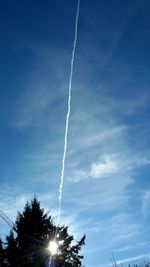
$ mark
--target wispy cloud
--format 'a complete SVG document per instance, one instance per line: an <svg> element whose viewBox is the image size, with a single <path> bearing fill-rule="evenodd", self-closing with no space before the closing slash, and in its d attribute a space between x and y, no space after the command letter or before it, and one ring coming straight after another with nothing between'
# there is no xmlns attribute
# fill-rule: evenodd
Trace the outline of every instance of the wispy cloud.
<svg viewBox="0 0 150 267"><path fill-rule="evenodd" d="M123 208L128 202L130 198L130 196L128 192L128 187L132 185L135 181L130 177L126 175L124 177L120 176L111 177L107 177L107 179L91 180L90 178L86 180L81 183L73 184L66 185L65 195L64 196L69 203L70 201L72 205L77 209L82 210L82 211L91 209L96 212L105 211L116 210L122 207ZM75 193L73 193L71 189L73 187L75 191Z"/></svg>
<svg viewBox="0 0 150 267"><path fill-rule="evenodd" d="M145 259L144 260L148 259L146 260L148 260L150 256L150 253L145 253L147 254L143 254L132 257L126 258L121 260L117 260L116 263L119 264L127 263L136 262L137 264L137 261Z"/></svg>
<svg viewBox="0 0 150 267"><path fill-rule="evenodd" d="M106 241L108 237L108 235L111 240L110 244L106 244L109 246L113 246L121 241L129 240L135 236L139 235L140 227L139 223L135 223L132 216L130 214L124 213L119 213L115 215L108 219L103 219L97 222L93 223L93 227L89 227L91 228L87 229L87 233L96 234L103 236L103 237ZM103 249L103 245L101 245L101 249Z"/></svg>
<svg viewBox="0 0 150 267"><path fill-rule="evenodd" d="M17 212L21 212L24 208L24 204L25 205L27 201L29 201L33 198L35 191L34 193L28 192L22 192L21 188L17 187L11 187L7 185L4 186L3 185L0 191L0 208L11 220L15 220L16 218ZM41 205L48 209L47 207L49 206L50 202L53 202L55 198L55 195L51 193L51 194L46 193L42 194L43 193L38 193L37 196L39 195L39 200L41 201ZM7 197L6 199L6 195L7 193Z"/></svg>
<svg viewBox="0 0 150 267"><path fill-rule="evenodd" d="M142 210L141 208L142 213L146 216L149 216L150 214L150 190L144 190L146 191L142 192Z"/></svg>
<svg viewBox="0 0 150 267"><path fill-rule="evenodd" d="M138 168L144 166L150 165L150 159L145 156L140 155L142 154L133 154L132 152L128 151L120 152L119 150L117 154L117 146L116 149L116 153L111 153L99 155L99 159L95 162L89 164L89 167L85 169L77 168L77 164L74 169L73 171L73 165L72 168L72 175L70 175L69 181L76 182L78 182L86 179L97 178L95 179L104 178L108 178L112 177L113 180L114 176L114 175L122 177L127 175L128 176L132 176L134 172ZM147 201L148 196L148 192L146 192L144 197Z"/></svg>
<svg viewBox="0 0 150 267"><path fill-rule="evenodd" d="M90 174L92 177L97 178L107 176L115 173L119 170L119 166L118 166L116 161L112 158L116 156L114 155L106 155L108 156L103 156L103 158L102 162L98 163L94 163L91 165L91 169Z"/></svg>
<svg viewBox="0 0 150 267"><path fill-rule="evenodd" d="M36 61L32 70L19 94L14 107L14 112L11 124L20 129L25 129L29 127L43 128L47 123L49 127L48 121L55 124L55 118L52 116L56 116L56 110L59 112L64 103L62 99L66 97L67 93L66 87L67 87L67 78L69 68L67 64L69 60L69 55L64 51L58 55L58 50L57 52L45 46L40 46L38 47L29 45L29 48L35 53L36 57ZM54 107L56 108L54 112ZM60 99L62 100L60 103Z"/></svg>

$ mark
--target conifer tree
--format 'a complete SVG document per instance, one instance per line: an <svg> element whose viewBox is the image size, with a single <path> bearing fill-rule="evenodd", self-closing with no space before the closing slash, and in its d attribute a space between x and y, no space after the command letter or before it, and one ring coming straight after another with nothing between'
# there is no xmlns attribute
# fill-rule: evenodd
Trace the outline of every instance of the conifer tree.
<svg viewBox="0 0 150 267"><path fill-rule="evenodd" d="M4 252L2 240L0 237L0 267L2 267L4 263Z"/></svg>
<svg viewBox="0 0 150 267"><path fill-rule="evenodd" d="M83 257L79 255L80 249L84 245L85 241L85 235L81 240L75 244L73 242L74 239L73 236L68 234L68 227L64 226L55 226L51 217L49 213L45 213L44 210L40 207L40 203L35 196L31 202L26 204L23 212L18 214L16 221L16 235L15 239L11 232L10 236L7 239L8 245L7 247L8 261L11 267L18 267L22 266L27 267L32 267L49 266L49 261L51 258L52 265L56 267L81 267L82 265L81 261ZM52 254L48 249L49 242L55 240L58 247L56 255L50 255ZM12 250L14 252L11 254Z"/></svg>
<svg viewBox="0 0 150 267"><path fill-rule="evenodd" d="M6 238L7 244L5 256L6 258L6 262L12 267L16 267L18 265L19 261L19 251L17 245L16 239L15 239L13 231L11 230L9 235Z"/></svg>

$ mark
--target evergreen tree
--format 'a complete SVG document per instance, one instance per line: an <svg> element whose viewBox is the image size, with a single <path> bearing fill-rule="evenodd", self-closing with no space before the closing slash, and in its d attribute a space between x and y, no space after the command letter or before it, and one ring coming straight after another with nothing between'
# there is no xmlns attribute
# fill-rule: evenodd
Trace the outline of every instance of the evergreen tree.
<svg viewBox="0 0 150 267"><path fill-rule="evenodd" d="M0 237L0 267L2 267L4 263L4 253L2 240Z"/></svg>
<svg viewBox="0 0 150 267"><path fill-rule="evenodd" d="M7 248L8 260L9 264L13 267L18 267L22 266L27 267L31 267L49 266L49 261L51 258L51 267L78 267L82 266L81 260L84 257L79 255L79 252L85 241L85 236L76 244L72 244L73 240L74 240L73 236L68 234L68 227L64 226L55 226L51 217L48 213L45 213L43 209L40 207L40 203L35 196L31 203L26 204L23 212L18 214L16 221L16 231L17 233L15 239L11 232L11 235L7 239L8 244ZM52 254L48 249L49 242L55 240L58 247L56 255L50 255ZM14 252L11 254L12 250Z"/></svg>
<svg viewBox="0 0 150 267"><path fill-rule="evenodd" d="M18 266L19 261L18 257L19 259L19 251L17 245L17 243L12 230L11 229L9 236L6 237L7 244L5 256L6 257L6 261L11 267L15 267Z"/></svg>

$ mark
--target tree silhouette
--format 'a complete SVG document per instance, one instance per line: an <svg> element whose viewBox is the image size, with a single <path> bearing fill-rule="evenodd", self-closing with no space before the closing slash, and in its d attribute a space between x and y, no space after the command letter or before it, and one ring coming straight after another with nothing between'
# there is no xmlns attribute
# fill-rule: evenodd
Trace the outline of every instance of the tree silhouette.
<svg viewBox="0 0 150 267"><path fill-rule="evenodd" d="M23 212L18 214L16 221L16 236L15 238L12 232L7 237L7 246L6 251L8 263L11 267L21 267L19 266L29 267L50 266L50 259L51 261L51 267L63 267L78 267L82 266L81 260L83 259L83 256L79 255L81 248L85 243L85 236L82 237L80 241L74 244L74 240L73 236L68 234L68 227L64 226L55 226L51 217L49 213L45 213L44 210L40 207L40 203L37 199L35 196L31 202L26 204ZM49 242L55 240L58 247L57 252L54 256L48 249Z"/></svg>
<svg viewBox="0 0 150 267"><path fill-rule="evenodd" d="M0 237L0 267L4 266L4 252L2 240Z"/></svg>
<svg viewBox="0 0 150 267"><path fill-rule="evenodd" d="M18 248L17 243L12 230L11 229L9 236L6 237L7 245L6 249L5 250L6 254L5 252L6 262L12 267L16 267L18 265L19 261L19 252Z"/></svg>

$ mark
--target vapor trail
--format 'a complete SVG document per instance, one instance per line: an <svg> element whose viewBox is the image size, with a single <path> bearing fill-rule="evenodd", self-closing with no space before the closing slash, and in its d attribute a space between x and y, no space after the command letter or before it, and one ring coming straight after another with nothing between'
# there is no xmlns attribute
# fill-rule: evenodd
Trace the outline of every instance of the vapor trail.
<svg viewBox="0 0 150 267"><path fill-rule="evenodd" d="M51 267L52 260L52 256L51 257L50 255L49 262L48 266Z"/></svg>
<svg viewBox="0 0 150 267"><path fill-rule="evenodd" d="M65 130L64 143L64 149L62 161L62 165L60 182L59 193L59 201L58 218L58 225L60 222L61 213L62 195L64 181L64 177L65 167L66 156L68 144L68 132L70 115L71 107L71 100L72 94L71 96L72 90L72 82L74 66L74 62L76 47L77 40L78 34L78 22L80 6L80 0L78 0L77 8L75 25L74 40L72 54L70 68L69 86L68 101L68 108L66 118Z"/></svg>

